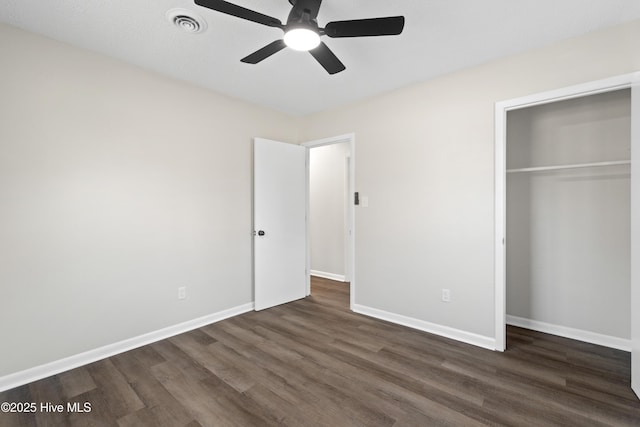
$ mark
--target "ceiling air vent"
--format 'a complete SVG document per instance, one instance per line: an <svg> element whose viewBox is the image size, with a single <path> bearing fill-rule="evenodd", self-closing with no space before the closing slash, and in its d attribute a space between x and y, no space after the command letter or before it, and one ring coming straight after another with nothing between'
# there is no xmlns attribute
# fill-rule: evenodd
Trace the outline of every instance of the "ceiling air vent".
<svg viewBox="0 0 640 427"><path fill-rule="evenodd" d="M168 20L181 30L188 33L195 34L205 31L207 27L206 21L191 11L186 9L177 8L169 10L166 14Z"/></svg>

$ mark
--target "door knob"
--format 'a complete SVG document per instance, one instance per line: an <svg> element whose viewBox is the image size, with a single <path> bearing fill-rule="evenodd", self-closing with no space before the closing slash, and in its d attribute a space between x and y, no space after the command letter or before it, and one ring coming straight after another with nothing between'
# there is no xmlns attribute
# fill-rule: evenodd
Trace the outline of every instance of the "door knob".
<svg viewBox="0 0 640 427"><path fill-rule="evenodd" d="M266 233L262 230L260 230L257 232L258 236L264 236L265 234Z"/></svg>

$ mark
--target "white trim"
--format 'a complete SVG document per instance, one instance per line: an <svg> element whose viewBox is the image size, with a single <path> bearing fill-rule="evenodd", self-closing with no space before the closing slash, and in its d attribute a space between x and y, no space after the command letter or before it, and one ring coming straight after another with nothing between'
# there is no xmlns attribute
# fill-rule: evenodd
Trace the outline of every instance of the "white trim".
<svg viewBox="0 0 640 427"><path fill-rule="evenodd" d="M309 149L317 147L341 143L348 143L350 156L348 160L349 162L349 174L348 183L350 195L355 192L355 173L356 151L356 145L355 132L306 142L301 144ZM355 221L356 212L354 202L348 203L349 228L351 232L348 237L350 240L347 257L349 264L346 269L349 273L350 285L350 309L354 311L356 296L355 245L355 238L356 234ZM310 231L309 222L307 222L307 240L310 241ZM308 255L307 272L310 272L310 258ZM308 294L310 294L310 285L308 285ZM307 178L309 175L309 170L307 166ZM309 204L307 200L307 209L309 209ZM307 188L309 188L309 184L307 179Z"/></svg>
<svg viewBox="0 0 640 427"><path fill-rule="evenodd" d="M349 228L350 232L349 236L350 240L348 258L350 262L348 268L350 284L350 309L354 310L356 299L356 270L355 257L356 251L355 247L356 229L356 214L355 205L352 200L349 204ZM349 171L349 185L350 199L356 191L356 174L355 176L356 165L355 161L356 157L356 138L353 132L350 136L351 143L350 144Z"/></svg>
<svg viewBox="0 0 640 427"><path fill-rule="evenodd" d="M495 106L499 106L508 111L540 105L592 95L630 88L636 73L627 74L571 86L529 95L523 97L497 102Z"/></svg>
<svg viewBox="0 0 640 427"><path fill-rule="evenodd" d="M0 392L10 389L82 366L146 345L180 334L232 317L254 310L254 303L248 303L239 306L161 329L81 353L21 371L0 377Z"/></svg>
<svg viewBox="0 0 640 427"><path fill-rule="evenodd" d="M625 351L631 351L631 340L592 332L543 322L514 316L506 315L506 323L510 325L550 334L603 346Z"/></svg>
<svg viewBox="0 0 640 427"><path fill-rule="evenodd" d="M506 107L499 103L495 106L495 169L494 186L495 190L494 203L494 213L495 217L494 228L494 269L495 287L494 318L496 350L503 352L506 348L506 325L505 321L506 309L506 248L505 244L506 228Z"/></svg>
<svg viewBox="0 0 640 427"><path fill-rule="evenodd" d="M495 350L495 340L492 338L441 325L381 310L361 305L355 304L353 310L354 312L408 327L437 335L459 341L486 349Z"/></svg>
<svg viewBox="0 0 640 427"><path fill-rule="evenodd" d="M494 307L494 318L496 350L503 351L506 347L506 255L505 245L506 225L506 119L508 111L601 93L630 88L634 82L640 78L640 73L636 72L578 85L563 88L495 103L495 144L494 203L495 214L494 229L494 275L495 281L494 294L495 298ZM632 173L632 187L635 180Z"/></svg>
<svg viewBox="0 0 640 427"><path fill-rule="evenodd" d="M345 275L341 275L332 273L324 272L316 270L310 270L310 275L328 279L343 282L347 281Z"/></svg>
<svg viewBox="0 0 640 427"><path fill-rule="evenodd" d="M307 297L311 295L311 283L310 279L311 273L311 235L310 228L311 230L310 211L310 162L310 150L307 146L306 151L305 180L305 217L306 223L305 227L306 237L306 247L305 284L306 288L305 292Z"/></svg>
<svg viewBox="0 0 640 427"><path fill-rule="evenodd" d="M313 148L341 143L351 143L355 138L355 134L353 133L346 134L315 140L305 142L299 145L304 146L308 148Z"/></svg>
<svg viewBox="0 0 640 427"><path fill-rule="evenodd" d="M351 232L350 217L350 212L349 207L351 203L350 174L351 156L350 152L344 154L345 156L343 166L343 179L344 183L343 190L343 200L345 208L343 214L344 227L343 231L344 235L343 243L345 249L343 258L344 266L344 282L350 282L350 272L349 270L351 266L351 240L350 236Z"/></svg>
<svg viewBox="0 0 640 427"><path fill-rule="evenodd" d="M640 174L640 73L637 73L632 88L632 104L631 109L632 113L631 128L631 156L632 160L631 173L632 180L631 191L631 209L634 214L631 217L631 296L630 300L631 312L631 342L632 346L631 365L631 387L639 398L640 396L640 310L637 309L640 305L640 264L638 260L640 256L640 182L638 178Z"/></svg>

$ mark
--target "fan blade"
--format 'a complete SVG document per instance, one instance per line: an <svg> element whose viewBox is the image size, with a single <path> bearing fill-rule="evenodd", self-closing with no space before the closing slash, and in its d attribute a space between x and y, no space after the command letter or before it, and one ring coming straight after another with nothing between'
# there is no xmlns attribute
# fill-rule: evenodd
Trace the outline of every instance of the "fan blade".
<svg viewBox="0 0 640 427"><path fill-rule="evenodd" d="M377 18L356 20L338 21L331 22L326 25L323 32L328 36L333 38L348 37L397 35L403 31L405 18L402 16L394 16L396 17Z"/></svg>
<svg viewBox="0 0 640 427"><path fill-rule="evenodd" d="M323 41L317 47L309 51L314 58L322 65L329 74L335 74L344 70L345 66L341 62L326 45Z"/></svg>
<svg viewBox="0 0 640 427"><path fill-rule="evenodd" d="M286 47L284 40L280 39L273 42L251 54L241 60L241 62L252 64L256 64L276 53Z"/></svg>
<svg viewBox="0 0 640 427"><path fill-rule="evenodd" d="M283 28L283 25L280 20L245 8L222 0L194 0L197 5L230 15L261 24L272 27Z"/></svg>

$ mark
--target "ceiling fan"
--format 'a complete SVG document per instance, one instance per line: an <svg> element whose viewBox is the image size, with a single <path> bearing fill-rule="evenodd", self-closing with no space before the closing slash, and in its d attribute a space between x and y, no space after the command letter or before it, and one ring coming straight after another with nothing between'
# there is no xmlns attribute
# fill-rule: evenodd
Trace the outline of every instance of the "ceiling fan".
<svg viewBox="0 0 640 427"><path fill-rule="evenodd" d="M319 27L316 19L322 0L288 0L293 7L288 17L286 24L277 19L228 2L223 0L194 0L197 5L240 18L271 27L280 28L284 33L284 38L271 43L242 59L243 63L256 64L285 48L289 47L295 50L308 51L324 68L330 74L335 74L344 70L345 66L341 62L320 38L324 35L334 38L397 35L401 33L404 27L404 17L400 16L329 22L323 29Z"/></svg>

